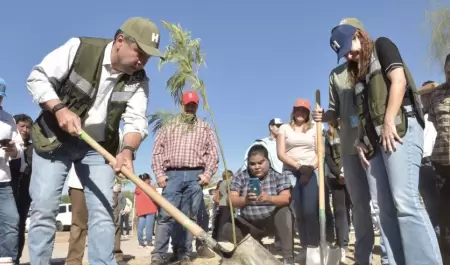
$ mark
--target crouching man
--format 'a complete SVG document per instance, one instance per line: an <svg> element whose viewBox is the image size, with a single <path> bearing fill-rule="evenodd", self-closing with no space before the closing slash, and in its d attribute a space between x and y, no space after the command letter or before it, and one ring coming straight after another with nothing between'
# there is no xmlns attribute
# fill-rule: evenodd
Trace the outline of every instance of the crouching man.
<svg viewBox="0 0 450 265"><path fill-rule="evenodd" d="M247 168L239 172L232 178L230 190L231 201L234 207L240 209L240 215L235 219L236 229L236 241L241 241L245 236L249 234L258 241L267 236L279 236L285 265L294 264L293 259L293 226L292 215L289 206L291 199L291 183L289 179L286 175L276 172L270 165L268 151L263 145L252 145L248 152L247 160ZM231 225L229 222L222 231L224 237L231 241ZM253 191L253 188L259 186L259 195Z"/></svg>

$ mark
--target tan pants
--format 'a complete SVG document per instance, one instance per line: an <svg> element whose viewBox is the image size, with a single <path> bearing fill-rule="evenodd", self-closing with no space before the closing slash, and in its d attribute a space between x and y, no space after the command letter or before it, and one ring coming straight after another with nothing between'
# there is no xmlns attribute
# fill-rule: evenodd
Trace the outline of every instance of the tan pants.
<svg viewBox="0 0 450 265"><path fill-rule="evenodd" d="M88 212L85 199L84 190L69 188L69 194L72 205L72 222L69 241L68 253L66 261L66 265L81 265L83 260L86 243L88 218ZM116 228L115 235L115 245L114 250L116 261L120 261L123 260L123 254L120 248L121 229L119 223L119 215L117 207L118 205L118 193L114 192L114 204L113 204L115 228Z"/></svg>

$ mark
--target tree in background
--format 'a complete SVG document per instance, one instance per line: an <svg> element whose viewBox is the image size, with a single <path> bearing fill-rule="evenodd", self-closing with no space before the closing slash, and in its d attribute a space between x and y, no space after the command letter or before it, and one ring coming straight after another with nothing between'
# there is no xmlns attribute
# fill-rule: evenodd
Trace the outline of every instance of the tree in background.
<svg viewBox="0 0 450 265"><path fill-rule="evenodd" d="M438 63L442 67L439 69L443 69L445 57L450 53L450 4L444 4L439 1L431 1L430 6L431 6L426 12L427 18L427 22L429 26L431 31L430 46L430 50L431 60Z"/></svg>
<svg viewBox="0 0 450 265"><path fill-rule="evenodd" d="M71 200L69 195L62 195L61 198L61 203L71 203Z"/></svg>
<svg viewBox="0 0 450 265"><path fill-rule="evenodd" d="M209 114L218 142L223 164L226 171L227 166L223 148L218 131L217 126L206 95L206 90L204 81L199 78L199 71L202 66L206 66L204 59L204 54L201 49L200 44L200 39L192 39L190 31L184 31L181 25L172 24L162 20L163 26L170 31L171 38L171 42L168 46L165 53L164 58L158 65L159 69L168 63L172 64L176 64L176 71L168 80L166 86L166 90L170 92L175 104L180 107L180 113L176 114L173 113L160 111L150 116L149 122L153 127L154 133L163 127L169 125L174 119L174 117L179 117L187 124L193 124L196 118L186 114L182 111L181 100L184 88L189 86L191 90L195 91L201 96L203 103L203 109ZM233 226L233 241L236 246L236 239L234 225L234 218L232 218Z"/></svg>

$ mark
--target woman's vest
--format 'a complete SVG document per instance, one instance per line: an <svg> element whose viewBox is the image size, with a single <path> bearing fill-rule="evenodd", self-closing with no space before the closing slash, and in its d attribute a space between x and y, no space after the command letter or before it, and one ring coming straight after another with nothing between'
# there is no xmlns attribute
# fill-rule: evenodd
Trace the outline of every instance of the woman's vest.
<svg viewBox="0 0 450 265"><path fill-rule="evenodd" d="M70 110L81 118L82 122L87 118L87 114L94 102L96 98L103 66L105 48L112 40L97 38L80 38L81 42L67 76L55 90L62 103ZM137 89L139 83L147 78L144 69L131 75L123 74L117 82L108 101L105 137L105 141L100 144L112 154L116 154L119 144L119 127L122 114L124 113L129 99L133 96ZM58 122L54 114L49 111L43 110L33 124L31 134L32 140L35 147L38 152L51 152L73 137L59 127Z"/></svg>
<svg viewBox="0 0 450 265"><path fill-rule="evenodd" d="M373 156L377 150L382 127L384 123L385 113L387 107L389 96L389 90L388 85L390 82L384 74L379 61L376 50L374 45L369 71L364 82L357 83L355 87L355 97L354 101L356 108L356 112L359 118L361 128L363 133L360 140L368 146L369 152L365 155L369 158ZM408 117L416 117L419 123L424 127L424 121L415 84L411 74L405 63L403 61L403 67L407 84L403 102L395 119L395 123L398 135L403 138L407 132L408 124Z"/></svg>

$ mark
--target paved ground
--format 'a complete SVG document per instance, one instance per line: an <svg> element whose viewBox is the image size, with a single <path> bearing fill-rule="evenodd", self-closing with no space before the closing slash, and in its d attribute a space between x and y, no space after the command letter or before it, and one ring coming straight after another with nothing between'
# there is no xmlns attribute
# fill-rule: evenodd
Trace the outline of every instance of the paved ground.
<svg viewBox="0 0 450 265"><path fill-rule="evenodd" d="M122 250L125 254L129 265L146 265L150 263L150 253L151 249L142 249L138 248L136 236L122 240ZM52 264L58 264L56 265L64 264L67 254L68 244L68 232L57 233L53 255L53 260ZM213 259L196 259L194 263L196 265L220 265L219 257L217 256ZM349 251L347 255L347 262L343 264L354 264L353 255L353 243L352 243ZM380 265L379 248L377 245L374 250L374 260L373 265ZM23 264L29 264L28 250L26 246L21 262ZM86 254L84 264L88 264L87 255L88 251L86 247ZM299 249L298 240L296 240L295 252ZM270 244L272 240L264 240L264 243ZM275 251L274 253L277 257L281 258ZM268 247L271 251L274 248ZM377 242L379 242L379 238L377 236ZM351 235L353 241L353 235Z"/></svg>

